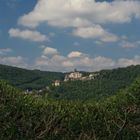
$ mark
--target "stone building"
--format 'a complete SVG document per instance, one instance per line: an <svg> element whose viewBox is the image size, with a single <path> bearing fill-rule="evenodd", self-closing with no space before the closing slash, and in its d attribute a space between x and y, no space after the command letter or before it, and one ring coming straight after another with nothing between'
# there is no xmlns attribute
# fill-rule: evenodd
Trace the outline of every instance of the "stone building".
<svg viewBox="0 0 140 140"><path fill-rule="evenodd" d="M82 73L81 73L76 70L73 70L75 71L68 74L66 74L64 81L67 82L65 81L77 80L81 80L82 76Z"/></svg>
<svg viewBox="0 0 140 140"><path fill-rule="evenodd" d="M61 82L60 80L55 80L53 84L51 85L56 87L60 86Z"/></svg>

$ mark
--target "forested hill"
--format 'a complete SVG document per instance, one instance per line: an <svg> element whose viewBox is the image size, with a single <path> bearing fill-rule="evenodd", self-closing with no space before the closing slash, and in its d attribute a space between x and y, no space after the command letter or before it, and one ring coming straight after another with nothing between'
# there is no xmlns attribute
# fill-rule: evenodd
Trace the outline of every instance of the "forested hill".
<svg viewBox="0 0 140 140"><path fill-rule="evenodd" d="M110 70L103 70L99 72L98 71L99 75L95 78L97 79L86 81L72 81L63 83L61 86L54 88L56 87L52 87L52 88L49 95L50 98L61 99L78 100L76 99L89 100L100 99L106 97L116 94L119 90L124 88L130 85L137 76L140 75L140 65L136 65L138 66L130 66L125 68L121 68Z"/></svg>
<svg viewBox="0 0 140 140"><path fill-rule="evenodd" d="M46 98L42 98L42 96L36 96L32 95L24 94L8 85L4 82L0 80L0 140L139 140L140 138L140 77L133 82L131 86L117 94L99 102L95 102L87 103L70 101L70 102L64 100L60 101L49 100Z"/></svg>
<svg viewBox="0 0 140 140"><path fill-rule="evenodd" d="M117 92L118 90L127 86L140 74L140 65L136 65L138 66L130 66L125 68L121 68L110 70L106 70L98 71L99 75L95 80L87 81L80 81L68 82L63 84L59 87L52 90L52 92L51 96L57 98L65 98L70 99L83 98L83 99L95 97L97 94L97 97L108 95L111 95ZM65 75L65 73L57 72L48 72L37 70L29 70L8 66L4 65L0 65L0 79L8 81L10 84L19 88L25 89L29 88L34 89L40 89L51 85L51 83L55 80L63 80ZM90 73L86 72L81 72L85 75L87 75Z"/></svg>
<svg viewBox="0 0 140 140"><path fill-rule="evenodd" d="M59 72L48 72L37 70L29 70L13 67L4 65L0 65L0 80L5 80L7 81L12 85L22 89L28 89L26 88L36 89L40 89L50 85L51 84L53 80L60 79L60 80L64 78L64 74Z"/></svg>

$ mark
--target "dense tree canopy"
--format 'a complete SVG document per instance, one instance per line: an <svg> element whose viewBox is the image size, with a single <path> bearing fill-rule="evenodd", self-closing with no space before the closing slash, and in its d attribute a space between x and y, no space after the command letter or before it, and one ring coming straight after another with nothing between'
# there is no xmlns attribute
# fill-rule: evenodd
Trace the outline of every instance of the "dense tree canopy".
<svg viewBox="0 0 140 140"><path fill-rule="evenodd" d="M23 139L28 140L28 139L55 140L97 140L138 140L140 137L140 118L139 120L140 112L140 78L138 78L131 86L113 96L108 97L104 100L97 102L84 103L79 101L56 101L44 99L40 96L26 95L10 86L6 83L0 80L0 139L14 139L19 140Z"/></svg>
<svg viewBox="0 0 140 140"><path fill-rule="evenodd" d="M140 75L140 67L139 65L137 66L130 66L126 68L121 68L110 70L104 70L100 71L98 76L93 80L85 81L75 81L65 82L59 87L52 87L49 93L49 97L51 98L60 99L66 99L75 100L79 99L86 100L100 99L104 97L108 97L108 96L116 94L119 90L125 88L130 85L135 78L139 75Z"/></svg>
<svg viewBox="0 0 140 140"><path fill-rule="evenodd" d="M54 80L58 79L62 80L64 78L64 74L63 73L53 72L48 72L37 70L28 70L14 67L2 65L0 65L0 79L2 80L6 80L11 84L14 86L15 86L22 89L29 89L27 88L36 89L40 89L45 87L51 85L51 84Z"/></svg>

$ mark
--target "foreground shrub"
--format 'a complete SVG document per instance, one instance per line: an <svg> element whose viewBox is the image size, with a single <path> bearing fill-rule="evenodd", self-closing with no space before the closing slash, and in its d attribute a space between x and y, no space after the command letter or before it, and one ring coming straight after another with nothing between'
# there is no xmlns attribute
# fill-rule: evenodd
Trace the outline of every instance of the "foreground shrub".
<svg viewBox="0 0 140 140"><path fill-rule="evenodd" d="M0 140L32 140L36 139L45 140L136 140L139 138L140 124L140 118L139 120L140 112L139 100L140 90L140 79L138 78L132 85L130 88L123 91L119 93L115 96L110 97L103 101L83 104L82 102L78 101L53 101L44 99L39 96L30 95L26 95L20 91L17 90L8 85L6 82L1 81L0 84Z"/></svg>

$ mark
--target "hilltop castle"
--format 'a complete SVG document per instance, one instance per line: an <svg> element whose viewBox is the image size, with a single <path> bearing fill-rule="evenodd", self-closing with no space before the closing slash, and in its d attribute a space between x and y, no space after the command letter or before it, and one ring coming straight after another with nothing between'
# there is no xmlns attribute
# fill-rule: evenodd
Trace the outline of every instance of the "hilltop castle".
<svg viewBox="0 0 140 140"><path fill-rule="evenodd" d="M84 81L89 80L93 80L100 74L98 73L94 73L90 74L87 76L83 76L83 74L75 69L74 71L66 74L64 80L65 81L55 80L54 83L51 84L56 87L57 87L61 85L61 83L69 81L74 81L79 80Z"/></svg>
<svg viewBox="0 0 140 140"><path fill-rule="evenodd" d="M75 68L74 72L72 72L68 74L65 75L65 77L64 81L66 82L67 81L80 80L81 80L82 76L82 73L78 72Z"/></svg>

